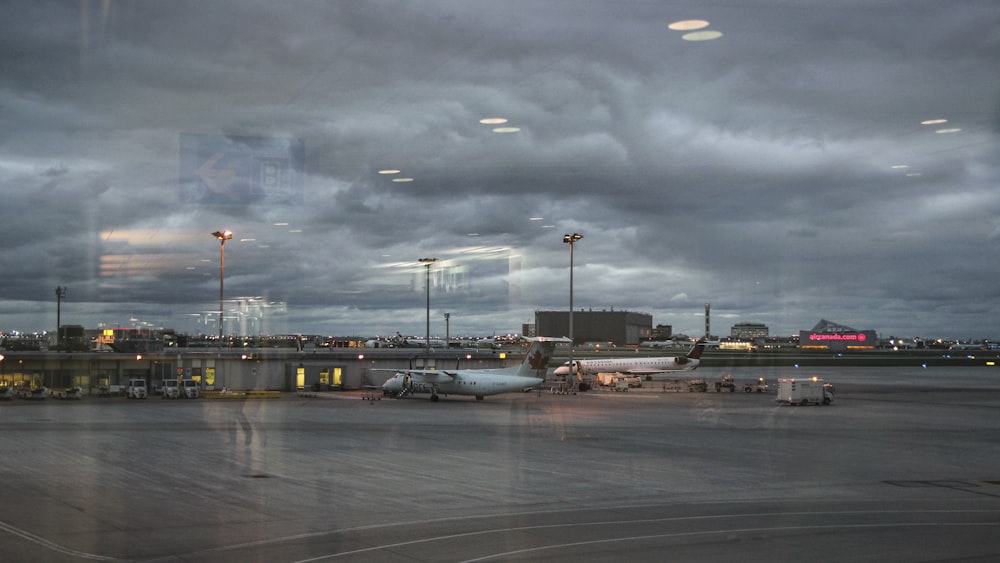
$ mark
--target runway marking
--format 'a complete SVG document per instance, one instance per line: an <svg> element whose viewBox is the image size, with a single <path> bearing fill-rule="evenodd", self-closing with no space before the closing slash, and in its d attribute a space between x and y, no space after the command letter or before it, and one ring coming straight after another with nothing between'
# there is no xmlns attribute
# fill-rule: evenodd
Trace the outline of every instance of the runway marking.
<svg viewBox="0 0 1000 563"><path fill-rule="evenodd" d="M0 522L0 530L5 531L26 540L39 546L61 554L92 560L101 561L106 561L125 562L129 560L106 556L102 556L67 548L36 535L8 524L4 522Z"/></svg>
<svg viewBox="0 0 1000 563"><path fill-rule="evenodd" d="M944 488L962 492L992 497L1000 497L998 494L988 491L974 490L980 488L980 485L972 482L947 480L890 480L883 483L901 487L913 487Z"/></svg>
<svg viewBox="0 0 1000 563"><path fill-rule="evenodd" d="M1000 525L999 522L971 523L907 523L885 524L859 524L775 527L747 528L693 532L680 532L676 533L593 540L552 545L493 554L486 556L462 561L462 563L470 563L555 549L629 541L678 537L704 536L739 533L779 532L786 531L817 530L894 528L920 527L963 526L991 526Z"/></svg>
<svg viewBox="0 0 1000 563"><path fill-rule="evenodd" d="M501 533L587 526L603 526L645 523L777 516L786 517L790 516L898 514L960 514L995 513L995 510L878 510L874 511L844 511L778 512L668 517L660 518L585 522L575 522L501 528L423 538L335 553L299 560L293 563L308 563L414 545L454 539ZM976 523L905 523L883 524L857 524L740 528L694 532L687 532L585 541L545 546L489 555L464 561L466 563L556 548L635 540L702 535L772 531L787 531L817 529L855 529L885 527L950 526L970 525L1000 526L1000 521ZM381 524L356 528L362 530L380 528ZM325 532L332 534L347 532L355 529ZM307 536L324 536L324 532L315 532ZM404 526L410 524L398 523L385 526ZM448 518L441 521L455 520L464 518ZM419 521L418 523L427 523L431 521Z"/></svg>

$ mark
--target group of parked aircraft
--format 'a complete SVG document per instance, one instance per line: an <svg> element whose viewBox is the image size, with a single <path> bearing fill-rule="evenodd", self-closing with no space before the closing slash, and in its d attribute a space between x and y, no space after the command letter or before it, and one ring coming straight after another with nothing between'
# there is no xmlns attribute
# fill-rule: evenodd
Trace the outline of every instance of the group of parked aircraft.
<svg viewBox="0 0 1000 563"><path fill-rule="evenodd" d="M431 401L438 401L440 394L474 396L481 401L485 396L518 391L535 387L544 382L548 365L557 343L570 343L568 338L538 337L531 339L532 343L524 360L518 367L512 368L437 370L415 369L399 370L380 387L385 394L400 398L419 392L430 393ZM704 341L698 341L686 355L655 358L618 358L587 360L574 360L571 367L569 361L554 370L555 375L565 377L571 375L571 369L580 380L598 373L618 373L641 376L648 380L665 379L670 372L689 371L697 368L705 345Z"/></svg>

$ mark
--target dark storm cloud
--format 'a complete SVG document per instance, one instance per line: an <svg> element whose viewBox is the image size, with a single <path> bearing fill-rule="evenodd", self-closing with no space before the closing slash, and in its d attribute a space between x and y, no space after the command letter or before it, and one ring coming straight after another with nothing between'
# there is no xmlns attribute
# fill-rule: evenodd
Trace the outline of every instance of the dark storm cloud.
<svg viewBox="0 0 1000 563"><path fill-rule="evenodd" d="M450 310L466 332L517 331L537 310L567 306L568 256L562 233L584 232L575 256L577 306L642 310L683 332L698 333L704 304L710 301L720 323L755 320L784 335L826 319L886 333L934 336L995 336L992 245L1000 232L996 128L1000 16L988 2L750 2L291 2L31 2L1 9L0 168L4 205L0 328L48 328L52 287L70 286L66 312L85 324L135 315L182 330L205 329L188 320L216 307L219 247L208 233L226 227L237 234L227 245L226 294L268 302L274 332L376 333L421 332L425 270L414 260L435 256L434 310ZM266 184L232 187L225 201L182 198L182 136L298 139L304 144L300 200L266 205ZM697 16L724 34L716 41L688 42L666 24ZM215 171L210 153L191 166L225 184L228 164ZM518 133L494 133L485 117L505 117ZM945 125L920 125L930 118L947 118Z"/></svg>

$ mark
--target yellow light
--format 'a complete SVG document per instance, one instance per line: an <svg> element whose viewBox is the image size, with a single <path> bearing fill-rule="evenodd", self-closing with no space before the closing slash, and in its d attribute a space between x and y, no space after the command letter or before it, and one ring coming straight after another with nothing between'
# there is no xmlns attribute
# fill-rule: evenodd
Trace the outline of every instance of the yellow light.
<svg viewBox="0 0 1000 563"><path fill-rule="evenodd" d="M677 31L689 31L701 29L709 26L710 22L703 20L686 20L674 22L668 25L669 29Z"/></svg>
<svg viewBox="0 0 1000 563"><path fill-rule="evenodd" d="M945 119L929 119L931 120L926 120L921 122L922 125L933 125L946 123L949 120Z"/></svg>
<svg viewBox="0 0 1000 563"><path fill-rule="evenodd" d="M378 171L378 174L386 175L397 174L401 172L401 170L397 169L383 169Z"/></svg>
<svg viewBox="0 0 1000 563"><path fill-rule="evenodd" d="M508 122L508 119L499 117L495 117L493 118L483 118L478 121L482 124L487 124L491 125L498 124L503 124Z"/></svg>

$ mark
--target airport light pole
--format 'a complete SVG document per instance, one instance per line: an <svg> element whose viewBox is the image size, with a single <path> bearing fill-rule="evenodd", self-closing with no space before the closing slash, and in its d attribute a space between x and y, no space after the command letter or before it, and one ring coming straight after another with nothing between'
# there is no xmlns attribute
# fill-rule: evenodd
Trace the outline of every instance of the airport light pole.
<svg viewBox="0 0 1000 563"><path fill-rule="evenodd" d="M446 343L445 347L446 349L450 348L450 312L444 312L444 316L446 323Z"/></svg>
<svg viewBox="0 0 1000 563"><path fill-rule="evenodd" d="M583 238L583 235L576 233L572 234L564 234L563 243L569 244L570 252L570 274L569 297L568 336L570 340L569 359L569 372L570 376L574 376L576 371L573 361L574 331L573 320L573 312L574 308L573 299L573 271L574 247L575 243ZM569 387L571 379L567 379L567 387Z"/></svg>
<svg viewBox="0 0 1000 563"><path fill-rule="evenodd" d="M55 289L55 294L57 298L57 334L56 343L57 349L61 349L61 337L60 333L61 321L61 301L66 295L66 287L57 286Z"/></svg>
<svg viewBox="0 0 1000 563"><path fill-rule="evenodd" d="M222 347L224 312L224 276L225 254L224 247L226 241L232 239L233 233L228 230L223 231L216 231L211 234L220 242L220 281L219 304L219 346Z"/></svg>
<svg viewBox="0 0 1000 563"><path fill-rule="evenodd" d="M424 265L426 270L425 284L426 290L426 333L425 348L428 354L430 351L430 343L429 339L430 327L430 269L432 264L438 260L435 258L420 258L418 261Z"/></svg>

